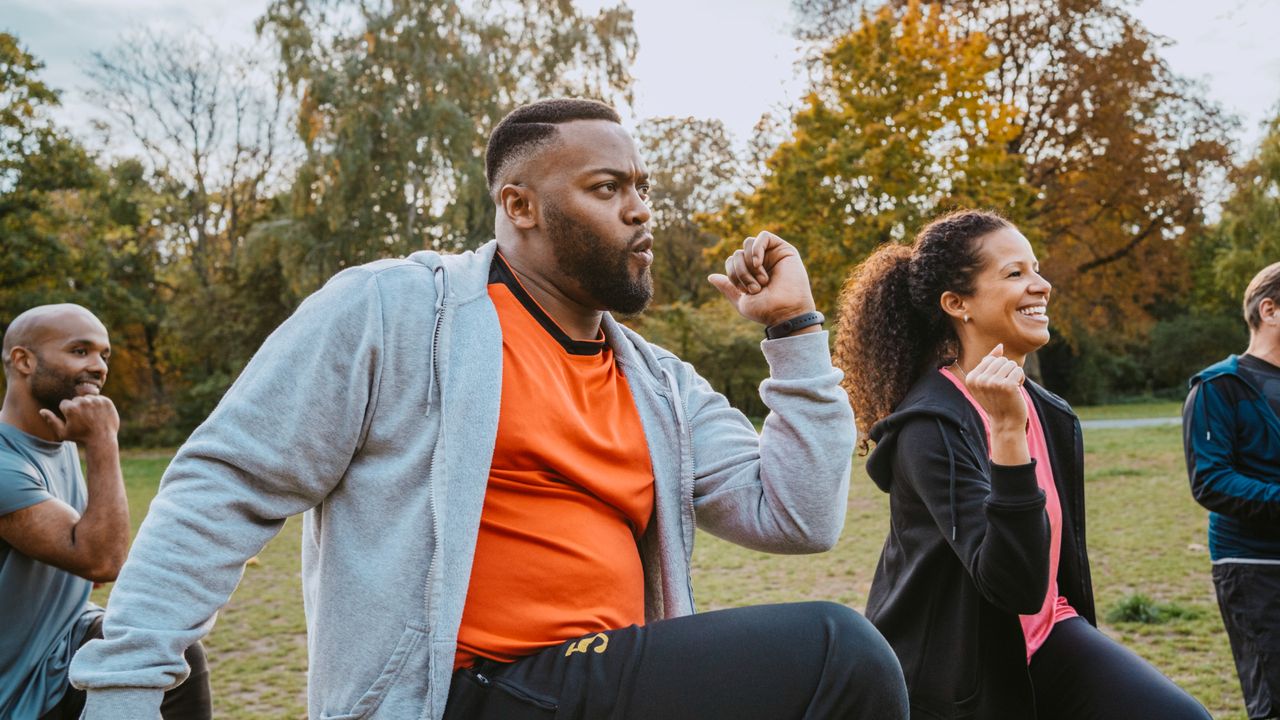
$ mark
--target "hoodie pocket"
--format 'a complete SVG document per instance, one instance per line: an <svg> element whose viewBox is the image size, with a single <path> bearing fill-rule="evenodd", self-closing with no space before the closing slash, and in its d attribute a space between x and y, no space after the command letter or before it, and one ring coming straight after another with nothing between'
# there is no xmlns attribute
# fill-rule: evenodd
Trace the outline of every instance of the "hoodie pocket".
<svg viewBox="0 0 1280 720"><path fill-rule="evenodd" d="M426 635L425 629L410 625L406 627L382 670L374 682L350 710L342 714L321 713L319 720L358 720L365 718L376 710L390 689L400 677L405 666L405 660L412 655L413 651Z"/></svg>
<svg viewBox="0 0 1280 720"><path fill-rule="evenodd" d="M920 666L917 668L915 692L912 697L914 718L918 710L922 717L959 719L972 717L979 703L981 688L979 671L983 662L981 617L976 607L957 612L948 605L956 601L944 595L931 595L928 615L930 619Z"/></svg>

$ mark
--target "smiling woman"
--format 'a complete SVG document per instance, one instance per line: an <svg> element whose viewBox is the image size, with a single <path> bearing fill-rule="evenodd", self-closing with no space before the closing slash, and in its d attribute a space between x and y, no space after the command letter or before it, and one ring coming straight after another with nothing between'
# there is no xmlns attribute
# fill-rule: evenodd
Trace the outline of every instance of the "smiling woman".
<svg viewBox="0 0 1280 720"><path fill-rule="evenodd" d="M960 210L926 225L911 247L886 245L860 266L846 283L836 353L859 425L876 445L867 462L868 475L890 496L891 527L868 598L867 615L896 650L906 677L914 717L1035 718L1208 718L1198 703L1138 656L1097 631L1084 531L1082 437L1078 420L1066 402L1024 378L1024 357L1049 341L1047 306L1051 291L1029 242L1011 223L992 213Z"/></svg>

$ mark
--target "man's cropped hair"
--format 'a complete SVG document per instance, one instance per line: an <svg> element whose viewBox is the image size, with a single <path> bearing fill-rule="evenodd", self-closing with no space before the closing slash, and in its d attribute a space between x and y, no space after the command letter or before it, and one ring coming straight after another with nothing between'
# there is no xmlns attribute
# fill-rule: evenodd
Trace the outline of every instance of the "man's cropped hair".
<svg viewBox="0 0 1280 720"><path fill-rule="evenodd" d="M1280 261L1266 267L1257 274L1249 284L1244 294L1243 306L1244 316L1251 330L1256 330L1261 327L1261 317L1260 304L1265 299L1271 299L1275 304L1280 305Z"/></svg>
<svg viewBox="0 0 1280 720"><path fill-rule="evenodd" d="M622 122L619 115L611 106L595 100L576 98L558 98L539 101L519 107L502 119L494 129L489 138L486 151L486 177L490 192L494 192L505 165L554 138L559 124L579 120L602 120L618 123Z"/></svg>

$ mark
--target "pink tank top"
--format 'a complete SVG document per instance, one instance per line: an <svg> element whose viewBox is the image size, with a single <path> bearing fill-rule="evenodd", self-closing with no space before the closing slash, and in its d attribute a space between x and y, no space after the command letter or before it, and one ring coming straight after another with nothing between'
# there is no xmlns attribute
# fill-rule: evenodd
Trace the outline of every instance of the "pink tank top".
<svg viewBox="0 0 1280 720"><path fill-rule="evenodd" d="M1025 640L1028 664L1034 654L1045 642L1056 623L1077 616L1076 612L1059 592L1057 577L1061 552L1062 528L1062 514L1060 500L1056 490L1044 431L1028 391L1024 388L1020 390L1027 408L1028 424L1027 438L1030 457L1036 462L1035 469L1038 484L1046 496L1046 510L1050 524L1051 536L1049 563L1049 586L1040 610L1034 615L1018 615ZM985 411L959 379L946 369L938 370L957 387L977 411L982 420L990 447L990 422Z"/></svg>

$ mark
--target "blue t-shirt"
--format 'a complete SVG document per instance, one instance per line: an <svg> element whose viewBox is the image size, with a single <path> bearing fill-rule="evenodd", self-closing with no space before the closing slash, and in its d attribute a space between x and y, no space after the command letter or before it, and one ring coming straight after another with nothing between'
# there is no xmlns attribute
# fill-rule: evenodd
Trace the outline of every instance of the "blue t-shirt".
<svg viewBox="0 0 1280 720"><path fill-rule="evenodd" d="M68 571L31 559L0 539L0 718L19 720L34 719L51 709L67 690L67 669L85 631L101 609L87 602L93 583ZM87 505L87 491L74 442L54 443L31 436L6 423L0 423L0 517L55 497L82 513Z"/></svg>

